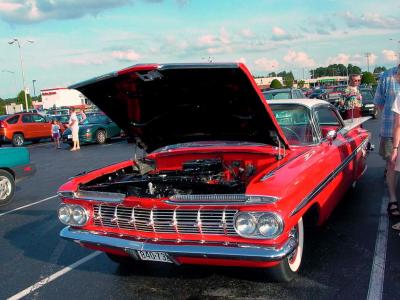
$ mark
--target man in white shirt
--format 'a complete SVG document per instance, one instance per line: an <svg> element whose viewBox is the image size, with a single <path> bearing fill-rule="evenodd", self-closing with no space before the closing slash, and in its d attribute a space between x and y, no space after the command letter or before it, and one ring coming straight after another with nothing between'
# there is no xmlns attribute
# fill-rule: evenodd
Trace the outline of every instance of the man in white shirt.
<svg viewBox="0 0 400 300"><path fill-rule="evenodd" d="M71 151L75 151L80 149L79 138L79 121L74 108L71 108L71 115L69 121L69 127L71 130L72 136L73 146L71 149Z"/></svg>

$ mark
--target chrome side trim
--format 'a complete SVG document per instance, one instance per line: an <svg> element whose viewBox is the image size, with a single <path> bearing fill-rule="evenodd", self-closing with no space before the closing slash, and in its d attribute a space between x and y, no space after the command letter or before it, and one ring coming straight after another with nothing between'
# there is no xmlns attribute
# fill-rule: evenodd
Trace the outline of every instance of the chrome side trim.
<svg viewBox="0 0 400 300"><path fill-rule="evenodd" d="M223 259L244 260L269 261L278 261L283 259L292 253L297 248L297 242L290 236L283 246L279 248L271 247L264 247L247 244L241 244L225 246L218 246L201 244L197 245L177 244L160 244L147 241L139 241L102 235L97 233L74 229L67 226L61 230L60 235L63 239L71 240L79 244L89 244L109 248L120 249L127 252L138 250L165 252L169 254L172 258L179 257L217 258Z"/></svg>
<svg viewBox="0 0 400 300"><path fill-rule="evenodd" d="M342 170L355 158L358 152L362 150L362 148L368 141L368 139L365 139L343 162L328 176L307 196L303 199L297 207L291 212L290 216L294 216L297 213L316 197Z"/></svg>

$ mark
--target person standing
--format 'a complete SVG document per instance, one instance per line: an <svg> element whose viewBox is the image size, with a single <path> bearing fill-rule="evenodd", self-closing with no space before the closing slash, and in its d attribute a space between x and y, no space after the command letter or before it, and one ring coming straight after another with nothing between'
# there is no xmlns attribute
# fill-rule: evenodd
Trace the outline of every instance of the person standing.
<svg viewBox="0 0 400 300"><path fill-rule="evenodd" d="M380 144L379 153L386 162L386 167L385 172L389 195L389 203L387 209L389 216L400 216L399 203L396 194L397 180L397 176L391 162L392 152L398 152L397 145L393 146L393 137L394 115L392 108L394 101L400 90L400 65L397 66L386 71L381 75L374 99L374 102L377 106L381 114L382 119L380 133Z"/></svg>
<svg viewBox="0 0 400 300"><path fill-rule="evenodd" d="M72 136L73 146L71 149L71 151L75 151L80 149L79 138L79 123L78 118L75 111L75 108L71 108L71 115L69 121L69 127L71 130Z"/></svg>
<svg viewBox="0 0 400 300"><path fill-rule="evenodd" d="M341 113L343 120L349 119L358 118L362 116L362 96L359 90L359 86L361 82L361 75L357 74L351 74L349 80L349 84L345 90L342 96L342 100L340 101L339 106Z"/></svg>
<svg viewBox="0 0 400 300"><path fill-rule="evenodd" d="M55 119L53 119L52 123L51 132L54 143L56 148L59 149L60 149L60 127Z"/></svg>

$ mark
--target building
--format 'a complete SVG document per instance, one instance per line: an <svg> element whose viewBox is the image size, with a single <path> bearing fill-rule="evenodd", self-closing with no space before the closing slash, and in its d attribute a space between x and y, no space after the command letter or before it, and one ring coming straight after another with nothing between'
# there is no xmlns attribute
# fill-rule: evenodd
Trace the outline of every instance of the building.
<svg viewBox="0 0 400 300"><path fill-rule="evenodd" d="M47 109L55 107L70 106L75 106L88 105L89 101L83 94L78 91L73 89L63 88L54 88L52 89L47 89L41 90L42 106L43 109Z"/></svg>
<svg viewBox="0 0 400 300"><path fill-rule="evenodd" d="M254 79L256 83L260 89L265 89L270 87L271 82L275 79L277 79L283 86L283 78L281 77L257 77L259 78L254 78Z"/></svg>

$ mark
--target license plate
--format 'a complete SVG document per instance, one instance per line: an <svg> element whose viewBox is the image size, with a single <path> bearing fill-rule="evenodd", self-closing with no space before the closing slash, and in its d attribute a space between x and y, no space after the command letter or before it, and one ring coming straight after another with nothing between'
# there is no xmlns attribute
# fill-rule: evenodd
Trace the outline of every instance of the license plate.
<svg viewBox="0 0 400 300"><path fill-rule="evenodd" d="M67 137L68 139L72 139L72 135L68 135Z"/></svg>
<svg viewBox="0 0 400 300"><path fill-rule="evenodd" d="M162 262L169 263L173 263L170 259L167 253L163 252L155 252L149 251L137 250L137 253L141 260L152 261Z"/></svg>

